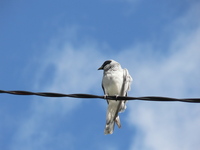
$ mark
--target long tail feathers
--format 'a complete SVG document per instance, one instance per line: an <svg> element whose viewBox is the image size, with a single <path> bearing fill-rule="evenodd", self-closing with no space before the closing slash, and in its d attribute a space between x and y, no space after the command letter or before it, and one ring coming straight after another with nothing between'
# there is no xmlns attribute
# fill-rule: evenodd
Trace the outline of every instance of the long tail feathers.
<svg viewBox="0 0 200 150"><path fill-rule="evenodd" d="M117 108L115 103L111 104L113 102L109 103L107 111L106 122L106 126L104 132L106 134L112 134L114 130L114 128L115 122L120 129L121 126L120 119L118 115L118 110L119 112L118 108Z"/></svg>
<svg viewBox="0 0 200 150"><path fill-rule="evenodd" d="M106 126L104 132L105 136L107 134L112 134L114 130L114 128L115 122L120 129L121 127L121 125L119 116L117 116L115 120L114 122L114 120L110 120L110 121L106 123Z"/></svg>
<svg viewBox="0 0 200 150"><path fill-rule="evenodd" d="M114 124L115 124L113 120L112 123L111 121L108 125L107 123L104 131L105 136L107 134L112 134L114 130Z"/></svg>

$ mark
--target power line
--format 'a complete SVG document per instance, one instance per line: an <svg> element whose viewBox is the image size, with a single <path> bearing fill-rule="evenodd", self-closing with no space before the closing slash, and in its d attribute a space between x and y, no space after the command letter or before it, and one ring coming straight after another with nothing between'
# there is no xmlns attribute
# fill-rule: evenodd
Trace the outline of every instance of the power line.
<svg viewBox="0 0 200 150"><path fill-rule="evenodd" d="M58 93L42 92L38 92L20 91L10 91L0 90L0 94L4 93L16 95L34 95L48 97L64 97L81 98L96 98L101 99L118 100L135 100L152 101L161 101L165 102L174 101L185 102L196 103L200 103L200 98L187 98L181 99L177 98L163 97L154 96L142 97L133 97L115 96L102 96L87 94L66 94Z"/></svg>

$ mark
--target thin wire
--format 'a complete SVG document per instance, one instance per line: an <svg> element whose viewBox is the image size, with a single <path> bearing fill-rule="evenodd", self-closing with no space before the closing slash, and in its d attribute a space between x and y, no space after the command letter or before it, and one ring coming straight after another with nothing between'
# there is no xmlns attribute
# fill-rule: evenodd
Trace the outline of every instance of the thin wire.
<svg viewBox="0 0 200 150"><path fill-rule="evenodd" d="M115 96L102 96L87 94L68 94L56 93L42 92L38 92L20 91L10 91L0 90L0 94L3 93L11 94L16 95L34 95L48 97L64 97L81 98L97 98L101 99L118 100L135 100L152 101L162 101L166 102L173 101L187 102L194 103L200 103L200 98L186 98L182 99L166 97L159 97L155 96L147 97L133 97Z"/></svg>

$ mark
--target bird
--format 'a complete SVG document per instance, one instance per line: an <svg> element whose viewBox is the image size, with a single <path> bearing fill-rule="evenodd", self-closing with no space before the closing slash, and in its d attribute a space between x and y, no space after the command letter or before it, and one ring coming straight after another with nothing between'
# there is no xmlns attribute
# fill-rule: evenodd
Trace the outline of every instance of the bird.
<svg viewBox="0 0 200 150"><path fill-rule="evenodd" d="M127 96L127 93L130 89L132 80L133 80L128 71L125 67L123 70L121 66L117 61L113 60L106 60L98 70L103 70L102 88L104 92L104 96ZM104 134L106 135L108 134L112 134L114 130L115 123L117 124L118 128L122 128L121 127L120 119L118 114L119 112L123 112L126 108L126 100L111 100L107 99L107 104L108 104L106 116L106 125L104 130Z"/></svg>

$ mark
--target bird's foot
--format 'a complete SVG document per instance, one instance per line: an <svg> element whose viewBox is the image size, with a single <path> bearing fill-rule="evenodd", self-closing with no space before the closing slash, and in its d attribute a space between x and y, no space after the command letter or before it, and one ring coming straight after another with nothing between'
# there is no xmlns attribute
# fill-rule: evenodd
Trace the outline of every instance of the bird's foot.
<svg viewBox="0 0 200 150"><path fill-rule="evenodd" d="M115 95L115 99L117 102L117 99L119 95Z"/></svg>
<svg viewBox="0 0 200 150"><path fill-rule="evenodd" d="M105 94L104 97L104 99L107 99L107 96L109 95Z"/></svg>

